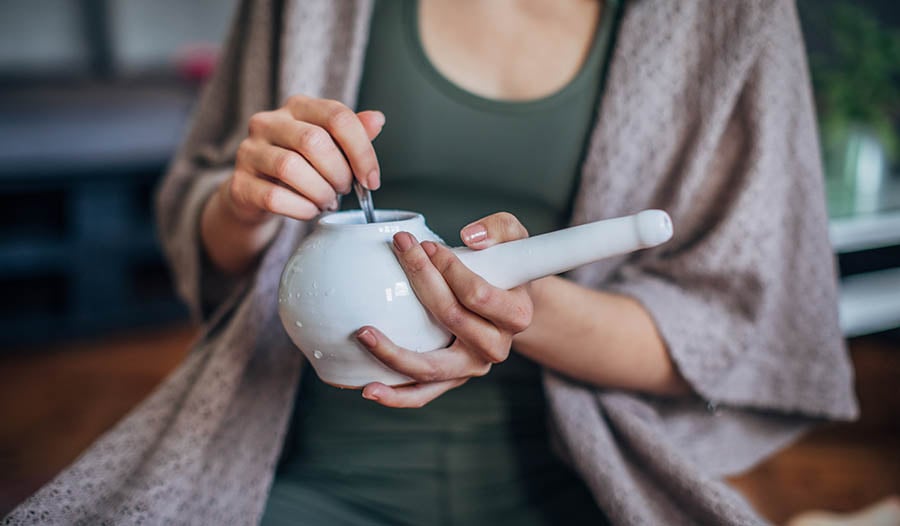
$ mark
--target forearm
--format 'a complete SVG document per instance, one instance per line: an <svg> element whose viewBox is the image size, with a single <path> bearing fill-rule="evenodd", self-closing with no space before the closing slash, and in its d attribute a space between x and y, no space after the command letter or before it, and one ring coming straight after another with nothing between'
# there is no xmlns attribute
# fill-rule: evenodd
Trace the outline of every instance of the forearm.
<svg viewBox="0 0 900 526"><path fill-rule="evenodd" d="M575 379L599 386L639 391L664 395L678 395L690 392L690 388L677 370L648 312L632 298L589 289L559 277L548 277L531 283L534 312L532 325L514 338L513 349L546 367L556 370Z"/></svg>
<svg viewBox="0 0 900 526"><path fill-rule="evenodd" d="M204 207L201 218L201 239L208 258L221 271L230 275L238 275L247 271L255 262L263 250L273 239L280 223L274 216L262 222L249 222L238 217L229 208L223 185L220 189L211 196Z"/></svg>

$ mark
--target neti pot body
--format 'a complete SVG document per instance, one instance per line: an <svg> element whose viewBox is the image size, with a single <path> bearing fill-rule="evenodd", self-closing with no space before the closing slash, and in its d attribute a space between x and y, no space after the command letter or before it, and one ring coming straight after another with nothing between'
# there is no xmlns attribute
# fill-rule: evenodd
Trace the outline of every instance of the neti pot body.
<svg viewBox="0 0 900 526"><path fill-rule="evenodd" d="M453 336L437 323L416 297L391 248L393 234L402 231L410 232L419 240L443 241L427 227L423 216L414 212L377 210L375 223L366 224L360 211L337 212L320 218L315 229L298 247L287 263L281 278L279 292L279 316L290 338L304 354L323 381L341 387L358 388L375 381L393 385L409 383L411 379L386 367L356 341L355 332L364 325L375 326L400 346L420 353L446 347ZM672 236L672 225L668 215L661 210L647 210L637 214L590 223L478 250L463 247L452 249L466 266L496 287L509 289L542 277L556 274L602 259L661 244Z"/></svg>

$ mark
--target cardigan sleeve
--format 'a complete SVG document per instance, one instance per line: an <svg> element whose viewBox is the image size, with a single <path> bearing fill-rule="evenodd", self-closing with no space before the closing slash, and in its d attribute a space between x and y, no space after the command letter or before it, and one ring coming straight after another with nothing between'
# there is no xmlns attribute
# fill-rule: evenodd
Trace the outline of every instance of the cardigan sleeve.
<svg viewBox="0 0 900 526"><path fill-rule="evenodd" d="M670 185L668 198L677 234L669 244L640 255L618 268L608 289L636 298L650 312L678 369L699 395L712 403L847 420L858 414L852 387L852 373L838 321L835 263L829 240L814 110L802 39L794 8L782 1L765 25L763 38L706 169L687 175L676 185Z"/></svg>
<svg viewBox="0 0 900 526"><path fill-rule="evenodd" d="M194 319L207 322L226 312L233 305L246 287L250 277L233 278L217 272L205 257L199 236L200 216L205 202L231 172L237 147L246 134L247 123L251 114L271 108L275 97L276 46L278 30L278 13L265 9L254 9L253 0L244 0L238 7L215 74L203 91L191 122L187 137L172 163L157 194L156 213L162 247L171 267L177 291L188 306Z"/></svg>

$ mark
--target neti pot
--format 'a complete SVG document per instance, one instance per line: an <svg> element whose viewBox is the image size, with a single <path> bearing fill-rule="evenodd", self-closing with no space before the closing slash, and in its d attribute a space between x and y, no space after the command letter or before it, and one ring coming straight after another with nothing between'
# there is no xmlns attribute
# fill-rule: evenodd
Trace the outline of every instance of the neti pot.
<svg viewBox="0 0 900 526"><path fill-rule="evenodd" d="M355 332L364 325L376 326L397 345L416 352L426 352L448 346L453 336L437 323L417 298L391 248L393 234L408 231L420 241L444 242L426 224L421 213L395 210L376 210L374 223L366 223L360 210L334 213L321 217L312 233L301 243L287 263L281 277L278 300L280 318L290 338L304 354L322 380L335 386L357 388L376 381L389 385L409 384L411 379L390 369L371 355L355 338ZM496 287L509 289L539 278L559 273L602 259L658 245L671 238L673 230L669 216L662 210L647 210L637 214L580 225L475 251L464 247L452 249L462 263Z"/></svg>

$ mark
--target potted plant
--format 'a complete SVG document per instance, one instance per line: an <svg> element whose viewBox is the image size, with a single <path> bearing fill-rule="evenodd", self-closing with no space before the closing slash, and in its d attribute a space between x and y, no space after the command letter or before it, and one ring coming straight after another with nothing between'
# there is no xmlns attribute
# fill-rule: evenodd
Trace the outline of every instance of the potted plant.
<svg viewBox="0 0 900 526"><path fill-rule="evenodd" d="M881 189L897 157L899 144L897 128L900 102L900 30L884 26L872 13L857 3L838 0L819 12L824 15L818 27L810 28L824 38L811 47L810 59L819 115L830 209L833 215L875 212L881 205Z"/></svg>

